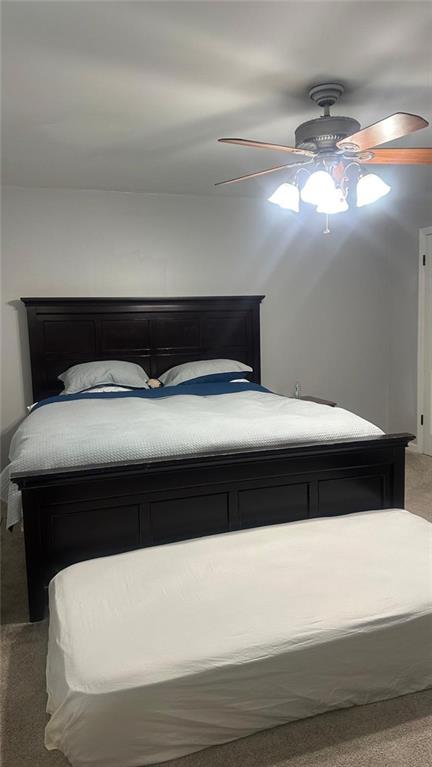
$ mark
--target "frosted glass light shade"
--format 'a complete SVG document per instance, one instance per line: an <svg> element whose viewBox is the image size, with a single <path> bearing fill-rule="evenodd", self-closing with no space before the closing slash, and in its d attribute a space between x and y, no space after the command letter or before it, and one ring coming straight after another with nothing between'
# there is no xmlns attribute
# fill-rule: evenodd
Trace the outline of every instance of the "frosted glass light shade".
<svg viewBox="0 0 432 767"><path fill-rule="evenodd" d="M268 199L268 201L273 203L284 209L289 209L295 212L299 212L299 201L300 197L298 188L295 185L287 183L282 183Z"/></svg>
<svg viewBox="0 0 432 767"><path fill-rule="evenodd" d="M361 177L357 184L357 208L374 202L388 193L392 189L380 177L375 174L371 173Z"/></svg>
<svg viewBox="0 0 432 767"><path fill-rule="evenodd" d="M334 214L342 212L348 210L348 204L341 190L336 188L333 193L326 196L322 203L317 206L316 211L319 213Z"/></svg>
<svg viewBox="0 0 432 767"><path fill-rule="evenodd" d="M336 189L335 184L330 174L323 170L319 170L311 174L305 184L301 191L301 199L305 202L315 205L319 205L324 202L327 196L334 194Z"/></svg>

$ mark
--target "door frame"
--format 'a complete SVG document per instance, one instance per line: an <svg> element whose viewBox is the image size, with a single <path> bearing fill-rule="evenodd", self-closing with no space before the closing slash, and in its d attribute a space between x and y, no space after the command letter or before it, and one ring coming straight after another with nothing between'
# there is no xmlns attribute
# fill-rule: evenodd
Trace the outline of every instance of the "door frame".
<svg viewBox="0 0 432 767"><path fill-rule="evenodd" d="M419 268L418 291L418 350L417 373L417 451L423 454L424 446L424 428L421 422L421 417L424 412L425 398L425 392L424 388L425 378L425 351L426 329L425 317L426 315L426 275L424 265L424 256L427 255L427 237L432 236L432 227L427 227L419 230Z"/></svg>

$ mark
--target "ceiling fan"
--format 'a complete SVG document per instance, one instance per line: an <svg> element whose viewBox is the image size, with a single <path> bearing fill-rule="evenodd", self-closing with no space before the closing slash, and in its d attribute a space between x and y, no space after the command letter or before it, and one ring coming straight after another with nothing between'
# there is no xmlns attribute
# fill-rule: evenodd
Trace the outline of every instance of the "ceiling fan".
<svg viewBox="0 0 432 767"><path fill-rule="evenodd" d="M295 130L295 147L238 138L219 138L219 142L288 153L292 158L292 162L219 182L215 186L235 183L284 170L295 169L291 175L291 183L282 184L268 200L282 207L298 212L300 200L315 205L318 211L327 215L347 210L354 193L353 180L357 179L356 192L356 203L358 207L371 203L390 191L390 187L374 173L365 174L363 166L372 165L432 164L432 148L375 148L428 126L428 122L420 116L407 113L396 113L362 129L358 121L350 117L330 115L330 107L336 103L345 90L339 83L327 83L316 86L309 91L309 96L323 111L322 116L303 123Z"/></svg>

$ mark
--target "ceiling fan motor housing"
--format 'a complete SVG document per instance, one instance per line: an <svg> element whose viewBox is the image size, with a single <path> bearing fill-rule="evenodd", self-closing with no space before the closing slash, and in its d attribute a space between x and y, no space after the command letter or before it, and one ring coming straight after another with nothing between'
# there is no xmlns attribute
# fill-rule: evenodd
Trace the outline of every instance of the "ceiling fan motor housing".
<svg viewBox="0 0 432 767"><path fill-rule="evenodd" d="M359 122L353 118L341 116L323 116L303 123L295 130L295 138L296 148L306 149L320 152L337 151L336 142L359 131L361 126Z"/></svg>

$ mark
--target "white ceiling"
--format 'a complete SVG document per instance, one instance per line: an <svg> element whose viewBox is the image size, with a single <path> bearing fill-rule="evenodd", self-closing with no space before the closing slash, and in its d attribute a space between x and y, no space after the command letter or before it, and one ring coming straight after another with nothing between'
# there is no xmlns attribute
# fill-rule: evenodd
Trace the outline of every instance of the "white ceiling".
<svg viewBox="0 0 432 767"><path fill-rule="evenodd" d="M320 114L305 94L309 86L325 80L343 81L348 93L333 112L357 117L363 126L396 111L414 112L431 119L432 28L432 3L412 1L399 2L307 2L206 2L69 0L65 2L25 1L3 3L3 183L16 185L178 193L261 195L269 183L273 187L282 176L214 189L213 182L285 162L286 155L217 144L217 137L230 135L293 144L295 127L302 121ZM416 168L385 169L380 175L399 174L407 188L424 189L431 183L432 166ZM431 127L392 145L409 146L432 146Z"/></svg>

